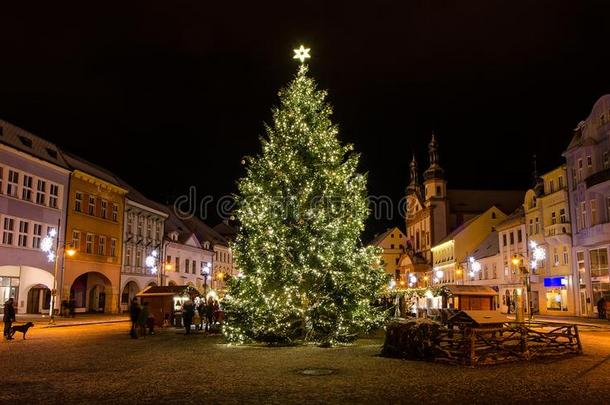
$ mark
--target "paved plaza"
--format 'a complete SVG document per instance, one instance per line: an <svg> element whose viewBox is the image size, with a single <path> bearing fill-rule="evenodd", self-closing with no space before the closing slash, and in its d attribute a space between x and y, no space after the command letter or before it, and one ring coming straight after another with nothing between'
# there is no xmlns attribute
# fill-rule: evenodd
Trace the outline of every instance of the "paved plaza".
<svg viewBox="0 0 610 405"><path fill-rule="evenodd" d="M591 328L582 332L585 355L551 361L512 364L475 369L378 357L382 340L382 334L359 340L352 346L328 349L313 347L286 347L226 346L220 337L212 337L199 334L185 337L180 330L166 329L144 339L133 340L128 337L128 322L117 323L51 328L33 328L24 342L19 335L15 341L0 343L0 362L3 368L3 376L0 380L0 403L134 403L151 401L231 404L236 403L464 403L605 403L610 396L610 331ZM303 375L302 371L312 369L329 370L327 375Z"/></svg>

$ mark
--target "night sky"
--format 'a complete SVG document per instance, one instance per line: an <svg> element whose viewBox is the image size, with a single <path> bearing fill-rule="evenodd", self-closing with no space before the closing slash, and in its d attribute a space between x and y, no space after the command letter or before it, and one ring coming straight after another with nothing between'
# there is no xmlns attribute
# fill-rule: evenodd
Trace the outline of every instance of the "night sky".
<svg viewBox="0 0 610 405"><path fill-rule="evenodd" d="M270 107L278 102L277 91L291 79L297 67L291 50L302 43L311 48L311 74L328 90L343 141L353 143L362 154L361 170L369 172L369 193L400 198L408 182L408 163L414 151L424 169L427 161L426 147L433 129L440 143L441 162L452 188L498 188L527 189L530 185L533 153L542 172L564 162L561 156L577 123L586 117L597 98L610 91L610 9L608 1L421 1L331 2L282 2L283 6L262 6L262 2L158 1L126 2L24 3L21 9L2 7L0 14L0 117L52 141L120 175L150 197L165 203L186 192L190 184L196 186L201 194L221 195L235 191L235 181L242 175L241 156L258 152L264 121L270 122ZM384 228L385 223L370 224L371 229Z"/></svg>

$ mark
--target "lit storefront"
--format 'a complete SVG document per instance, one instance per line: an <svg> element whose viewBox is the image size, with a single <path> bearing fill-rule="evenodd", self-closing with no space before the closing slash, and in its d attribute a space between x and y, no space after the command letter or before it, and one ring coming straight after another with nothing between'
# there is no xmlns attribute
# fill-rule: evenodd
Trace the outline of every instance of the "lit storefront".
<svg viewBox="0 0 610 405"><path fill-rule="evenodd" d="M568 290L567 286L568 282L567 278L562 276L563 277L552 277L544 279L544 283L546 303L546 307L547 311L568 311Z"/></svg>

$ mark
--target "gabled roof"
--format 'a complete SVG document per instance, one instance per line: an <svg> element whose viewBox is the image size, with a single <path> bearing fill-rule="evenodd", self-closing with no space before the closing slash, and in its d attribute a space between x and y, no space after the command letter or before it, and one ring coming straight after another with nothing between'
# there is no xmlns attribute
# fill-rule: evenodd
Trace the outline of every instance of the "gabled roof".
<svg viewBox="0 0 610 405"><path fill-rule="evenodd" d="M524 215L524 211L523 206L521 206L518 208L509 215L504 221L497 225L496 229L502 229L510 226L511 225L516 224L523 223L525 218Z"/></svg>
<svg viewBox="0 0 610 405"><path fill-rule="evenodd" d="M73 170L78 170L85 173L98 178L109 183L116 185L120 187L120 183L118 179L114 174L107 170L80 157L73 154L62 149L60 152L67 163L69 168Z"/></svg>
<svg viewBox="0 0 610 405"><path fill-rule="evenodd" d="M450 233L436 245L440 245L444 243L454 239L456 235L457 235L465 229L472 223L481 216L479 215L472 218L471 218L459 226Z"/></svg>
<svg viewBox="0 0 610 405"><path fill-rule="evenodd" d="M183 220L184 224L196 235L200 242L208 241L212 244L218 244L228 246L228 240L212 228L206 224L200 219L195 216L191 216L193 217Z"/></svg>
<svg viewBox="0 0 610 405"><path fill-rule="evenodd" d="M180 219L177 216L171 207L168 207L169 212L169 216L165 222L165 234L168 235L171 233L175 232L178 234L178 238L177 242L181 244L185 244L191 237L191 236L195 236L195 239L200 248L200 241L196 239L198 239L185 223Z"/></svg>
<svg viewBox="0 0 610 405"><path fill-rule="evenodd" d="M496 255L499 253L499 239L497 231L492 231L472 252L470 255L471 256L478 260Z"/></svg>
<svg viewBox="0 0 610 405"><path fill-rule="evenodd" d="M4 144L13 148L42 160L53 164L68 170L68 165L59 151L58 147L54 144L44 139L30 133L18 127L3 120L0 120L0 143Z"/></svg>
<svg viewBox="0 0 610 405"><path fill-rule="evenodd" d="M377 246L386 239L388 235L389 235L393 232L396 231L404 235L404 233L400 231L401 230L397 227L391 227L393 228L389 228L384 232L374 237L369 244L369 245L373 246Z"/></svg>

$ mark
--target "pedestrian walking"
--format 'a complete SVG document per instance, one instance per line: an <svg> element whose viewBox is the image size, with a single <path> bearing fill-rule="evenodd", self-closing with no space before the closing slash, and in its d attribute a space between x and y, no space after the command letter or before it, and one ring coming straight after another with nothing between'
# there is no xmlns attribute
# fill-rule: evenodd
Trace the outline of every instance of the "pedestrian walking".
<svg viewBox="0 0 610 405"><path fill-rule="evenodd" d="M13 322L15 322L15 310L13 304L14 301L13 298L9 298L4 305L4 313L3 318L4 326L3 335L6 340L14 340L10 335L10 330Z"/></svg>
<svg viewBox="0 0 610 405"><path fill-rule="evenodd" d="M602 296L598 302L597 301L598 317L601 319L606 319L606 301L604 297Z"/></svg>
<svg viewBox="0 0 610 405"><path fill-rule="evenodd" d="M148 303L144 302L141 307L140 314L139 312L137 323L138 323L139 335L143 337L147 336L146 335L146 327L149 315Z"/></svg>
<svg viewBox="0 0 610 405"><path fill-rule="evenodd" d="M133 298L129 308L131 324L130 336L135 339L137 339L137 324L141 310L140 306L138 303L137 298Z"/></svg>
<svg viewBox="0 0 610 405"><path fill-rule="evenodd" d="M195 311L193 302L189 299L189 300L185 301L183 305L183 321L185 329L185 332L188 336L191 332L191 327Z"/></svg>

